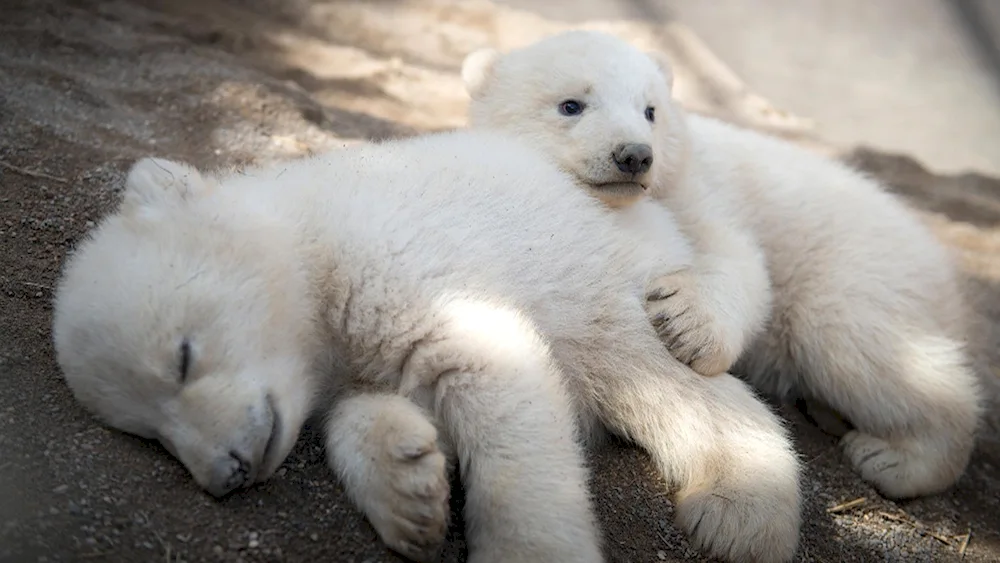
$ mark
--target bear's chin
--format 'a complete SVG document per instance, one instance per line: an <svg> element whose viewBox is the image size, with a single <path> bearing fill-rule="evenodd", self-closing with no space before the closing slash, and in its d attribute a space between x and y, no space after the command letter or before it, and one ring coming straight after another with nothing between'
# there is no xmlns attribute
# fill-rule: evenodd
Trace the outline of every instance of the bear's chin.
<svg viewBox="0 0 1000 563"><path fill-rule="evenodd" d="M647 188L641 184L636 182L609 182L611 183L592 184L586 184L589 191L608 206L616 208L629 205L637 200L646 194Z"/></svg>

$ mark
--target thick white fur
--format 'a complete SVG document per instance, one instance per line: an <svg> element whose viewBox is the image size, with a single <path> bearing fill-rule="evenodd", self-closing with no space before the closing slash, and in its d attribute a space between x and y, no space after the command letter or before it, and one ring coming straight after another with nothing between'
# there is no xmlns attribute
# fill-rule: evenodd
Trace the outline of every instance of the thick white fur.
<svg viewBox="0 0 1000 563"><path fill-rule="evenodd" d="M677 493L677 518L697 546L731 561L786 561L796 550L800 512L797 461L779 419L736 377L703 378L671 357L645 316L643 282L653 271L669 269L649 246L627 235L600 206L536 151L501 136L471 130L352 148L294 162L218 177L203 176L182 164L147 158L133 167L122 208L102 222L68 262L56 296L54 331L57 355L69 384L82 402L119 429L162 439L204 487L217 494L267 478L287 455L307 414L315 408L328 410L327 443L332 467L388 545L415 559L429 559L445 536L448 459L458 459L465 488L471 561L499 562L601 561L600 539L588 495L578 437L605 428L647 449ZM245 483L234 484L231 451L246 458L253 468ZM190 349L187 381L179 381L185 340ZM324 385L338 393L333 403L318 400ZM684 260L685 248L680 240L671 259Z"/></svg>
<svg viewBox="0 0 1000 563"><path fill-rule="evenodd" d="M507 131L538 147L593 194L613 207L627 207L648 193L671 211L695 250L692 267L655 281L650 293L650 313L672 353L707 376L732 368L763 391L784 397L799 396L845 415L856 429L843 436L845 452L861 475L889 497L911 497L939 492L954 484L968 463L981 410L978 384L966 358L966 312L951 255L909 209L874 182L845 167L779 140L696 115L686 115L672 99L670 65L608 34L573 30L504 55L486 49L469 56L463 66L473 127ZM624 177L611 162L610 154L622 143L651 144L655 158L649 173ZM586 105L585 111L572 117L559 113L557 106L570 98ZM607 182L630 182L643 188L626 194L601 188ZM656 108L652 123L645 116L646 107ZM661 236L650 230L646 239Z"/></svg>

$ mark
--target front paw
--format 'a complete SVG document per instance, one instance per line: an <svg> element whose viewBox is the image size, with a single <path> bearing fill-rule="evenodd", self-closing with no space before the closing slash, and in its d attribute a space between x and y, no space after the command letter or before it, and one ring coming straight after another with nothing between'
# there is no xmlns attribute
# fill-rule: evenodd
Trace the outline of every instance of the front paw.
<svg viewBox="0 0 1000 563"><path fill-rule="evenodd" d="M717 312L711 309L699 290L696 276L686 270L655 279L647 291L646 307L647 315L660 338L674 357L686 364L699 374L713 376L726 372L736 360L740 351L738 343L732 342L732 337L727 338L727 331Z"/></svg>
<svg viewBox="0 0 1000 563"><path fill-rule="evenodd" d="M698 491L679 500L677 507L677 523L689 536L694 547L714 557L733 563L784 563L792 560L797 550L800 526L800 502L796 492L769 491L762 485L757 491L752 487L719 487Z"/></svg>
<svg viewBox="0 0 1000 563"><path fill-rule="evenodd" d="M366 513L371 523L388 547L417 562L435 560L448 530L449 492L446 457L438 448L436 430L427 420L412 419L407 427L395 427L384 433L380 449L376 456Z"/></svg>

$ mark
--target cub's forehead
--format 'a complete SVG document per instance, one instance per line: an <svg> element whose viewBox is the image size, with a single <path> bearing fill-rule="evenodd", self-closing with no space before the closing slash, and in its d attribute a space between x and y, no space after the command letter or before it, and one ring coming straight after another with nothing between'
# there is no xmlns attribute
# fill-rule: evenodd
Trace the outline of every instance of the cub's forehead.
<svg viewBox="0 0 1000 563"><path fill-rule="evenodd" d="M196 254L184 251L194 244L184 244L181 233L171 230L157 237L159 230L135 228L129 221L115 217L107 221L75 249L64 269L60 284L60 304L65 310L73 311L81 323L89 319L125 324L156 319L175 308L161 306L165 303L177 303L191 290L186 290L185 284L194 274L202 271L204 261Z"/></svg>
<svg viewBox="0 0 1000 563"><path fill-rule="evenodd" d="M656 63L646 54L623 41L601 35L584 34L551 38L522 49L510 52L501 62L499 69L501 79L511 85L521 83L543 92L564 91L578 94L655 96L667 93L666 80Z"/></svg>

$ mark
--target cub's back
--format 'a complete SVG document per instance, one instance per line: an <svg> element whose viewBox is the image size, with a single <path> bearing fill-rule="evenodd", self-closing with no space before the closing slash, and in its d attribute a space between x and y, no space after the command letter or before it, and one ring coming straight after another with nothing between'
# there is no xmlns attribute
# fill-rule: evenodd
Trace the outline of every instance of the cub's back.
<svg viewBox="0 0 1000 563"><path fill-rule="evenodd" d="M539 301L563 298L591 302L603 291L627 292L635 282L633 253L636 245L613 226L611 214L541 155L513 139L478 131L455 131L360 147L326 156L336 186L327 189L324 221L341 240L350 240L360 262L378 264L383 275L404 284L406 279L419 280L424 289L478 291L501 294L533 306Z"/></svg>

